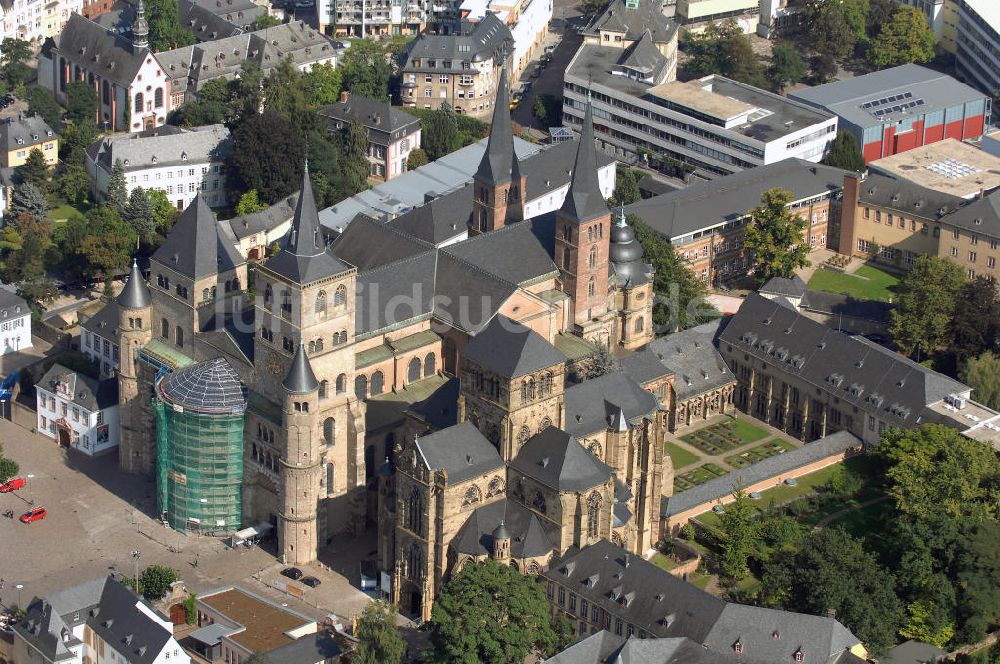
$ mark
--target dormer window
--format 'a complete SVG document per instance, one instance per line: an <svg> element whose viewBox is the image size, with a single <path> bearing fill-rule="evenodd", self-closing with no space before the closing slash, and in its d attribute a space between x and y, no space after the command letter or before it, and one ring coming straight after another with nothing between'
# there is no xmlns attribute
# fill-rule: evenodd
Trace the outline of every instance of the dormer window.
<svg viewBox="0 0 1000 664"><path fill-rule="evenodd" d="M796 663L800 663L804 662L804 654L800 647L794 652L794 660Z"/></svg>
<svg viewBox="0 0 1000 664"><path fill-rule="evenodd" d="M127 159L123 161L123 165L127 167L128 166L130 165L130 160Z"/></svg>
<svg viewBox="0 0 1000 664"><path fill-rule="evenodd" d="M733 644L733 649L735 654L739 655L743 654L743 646L742 641L738 640Z"/></svg>

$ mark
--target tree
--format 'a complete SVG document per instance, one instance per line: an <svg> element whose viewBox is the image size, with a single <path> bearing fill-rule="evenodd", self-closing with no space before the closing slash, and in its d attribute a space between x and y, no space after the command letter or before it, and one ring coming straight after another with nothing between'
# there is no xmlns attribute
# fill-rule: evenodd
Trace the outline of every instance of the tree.
<svg viewBox="0 0 1000 664"><path fill-rule="evenodd" d="M107 277L125 272L132 259L137 242L135 233L113 208L105 206L92 209L86 214L84 235L80 239L78 246L72 247L73 253L83 260L82 271L85 275Z"/></svg>
<svg viewBox="0 0 1000 664"><path fill-rule="evenodd" d="M262 211L267 209L268 205L260 202L256 190L253 189L244 193L240 198L235 210L237 216L242 216L256 212Z"/></svg>
<svg viewBox="0 0 1000 664"><path fill-rule="evenodd" d="M48 200L38 187L27 181L13 188L8 215L17 221L25 214L38 219L46 219L50 209Z"/></svg>
<svg viewBox="0 0 1000 664"><path fill-rule="evenodd" d="M1000 356L991 351L986 351L979 356L970 358L965 363L960 372L960 377L963 382L973 388L973 393L977 401L994 409L1000 408Z"/></svg>
<svg viewBox="0 0 1000 664"><path fill-rule="evenodd" d="M177 571L169 567L158 565L151 565L143 570L138 579L138 585L142 595L145 599L154 601L164 598L169 591L171 585L179 579Z"/></svg>
<svg viewBox="0 0 1000 664"><path fill-rule="evenodd" d="M407 159L407 170L412 170L427 164L430 161L426 152L421 148L415 148L410 153Z"/></svg>
<svg viewBox="0 0 1000 664"><path fill-rule="evenodd" d="M371 39L354 41L341 60L344 73L344 87L353 93L381 101L389 101L389 83L392 73L392 67L383 46Z"/></svg>
<svg viewBox="0 0 1000 664"><path fill-rule="evenodd" d="M856 44L867 40L866 24L869 7L868 0L810 0L802 5L800 12L803 25L807 26L813 49L819 53L826 53L837 59L842 59L853 53Z"/></svg>
<svg viewBox="0 0 1000 664"><path fill-rule="evenodd" d="M322 107L337 102L343 85L343 78L341 70L333 67L330 62L319 65L314 64L310 70L302 74L302 82L307 102L311 107Z"/></svg>
<svg viewBox="0 0 1000 664"><path fill-rule="evenodd" d="M5 482L18 474L20 470L19 465L13 460L0 455L0 482Z"/></svg>
<svg viewBox="0 0 1000 664"><path fill-rule="evenodd" d="M82 80L69 82L66 86L67 108L66 113L68 119L78 124L87 123L95 123L98 106L97 94L93 86Z"/></svg>
<svg viewBox="0 0 1000 664"><path fill-rule="evenodd" d="M861 542L839 528L826 528L810 534L797 551L776 556L764 566L762 595L768 603L789 610L825 616L830 610L835 610L837 619L860 639L874 655L881 655L896 642L895 634L901 618L901 605L895 593L893 576L863 549Z"/></svg>
<svg viewBox="0 0 1000 664"><path fill-rule="evenodd" d="M367 605L358 620L355 637L360 641L350 660L356 664L398 664L406 650L406 645L395 624L396 613L393 607L385 602L376 601Z"/></svg>
<svg viewBox="0 0 1000 664"><path fill-rule="evenodd" d="M306 152L304 137L281 116L270 108L261 114L250 117L235 131L232 161L241 190L255 189L262 201L271 204L299 189Z"/></svg>
<svg viewBox="0 0 1000 664"><path fill-rule="evenodd" d="M742 485L736 485L732 494L734 501L725 506L720 518L723 535L720 563L723 573L731 579L741 580L749 573L748 558L759 545L760 525L756 518L756 509L743 489Z"/></svg>
<svg viewBox="0 0 1000 664"><path fill-rule="evenodd" d="M638 183L644 174L641 171L620 167L616 170L616 182L612 197L612 201L614 205L628 205L640 200L641 196Z"/></svg>
<svg viewBox="0 0 1000 664"><path fill-rule="evenodd" d="M62 119L63 109L46 89L38 85L30 85L25 88L24 98L28 103L28 112L32 115L40 115L49 126L54 128L58 126Z"/></svg>
<svg viewBox="0 0 1000 664"><path fill-rule="evenodd" d="M906 605L906 620L899 630L901 637L931 644L939 648L944 648L954 635L955 629L953 622L938 626L933 624L934 607L926 600L919 600Z"/></svg>
<svg viewBox="0 0 1000 664"><path fill-rule="evenodd" d="M30 151L24 163L17 168L23 182L30 183L38 187L40 191L44 191L47 187L50 173L50 168L41 149L34 147Z"/></svg>
<svg viewBox="0 0 1000 664"><path fill-rule="evenodd" d="M775 90L779 93L783 91L786 85L799 83L806 75L808 69L805 62L799 54L797 49L788 43L779 43L773 46L770 66L767 71L767 76Z"/></svg>
<svg viewBox="0 0 1000 664"><path fill-rule="evenodd" d="M128 192L125 174L124 167L120 159L115 159L107 186L106 203L120 213L124 210L128 202Z"/></svg>
<svg viewBox="0 0 1000 664"><path fill-rule="evenodd" d="M171 122L178 125L187 127L221 123L225 122L234 123L239 119L240 104L235 103L234 84L222 77L209 80L201 89L196 100L185 103L181 108L173 112Z"/></svg>
<svg viewBox="0 0 1000 664"><path fill-rule="evenodd" d="M545 93L535 95L533 111L534 116L539 119L546 128L562 124L562 99Z"/></svg>
<svg viewBox="0 0 1000 664"><path fill-rule="evenodd" d="M337 134L335 144L338 152L337 169L333 175L332 186L334 200L342 200L368 188L367 178L370 171L370 166L367 159L368 139L364 129L359 123L353 123Z"/></svg>
<svg viewBox="0 0 1000 664"><path fill-rule="evenodd" d="M132 190L127 204L121 216L141 242L150 242L156 229L151 202L145 191L138 186Z"/></svg>
<svg viewBox="0 0 1000 664"><path fill-rule="evenodd" d="M852 133L846 130L839 130L835 138L831 143L828 151L822 160L823 164L851 171L860 172L865 170L864 158Z"/></svg>
<svg viewBox="0 0 1000 664"><path fill-rule="evenodd" d="M998 297L997 282L992 276L978 275L966 284L959 293L951 325L953 337L951 347L954 351L959 365L967 360L988 350L995 349L1000 338L1000 297Z"/></svg>
<svg viewBox="0 0 1000 664"><path fill-rule="evenodd" d="M803 234L808 226L808 220L789 211L788 206L792 199L792 193L776 188L765 192L761 198L761 205L751 211L751 219L746 229L745 242L746 249L755 255L756 265L754 273L759 283L763 284L773 277L791 278L797 269L809 265L807 258L810 246L803 240Z"/></svg>
<svg viewBox="0 0 1000 664"><path fill-rule="evenodd" d="M964 620L964 642L972 642L985 636L989 626L1000 622L1000 525L994 519L982 524L975 529L968 548L962 558L961 564L963 568L958 579L963 592L959 604Z"/></svg>
<svg viewBox="0 0 1000 664"><path fill-rule="evenodd" d="M955 311L955 304L966 280L963 268L944 258L922 255L900 281L897 287L896 307L890 313L890 336L905 354L918 353L930 353L946 345L951 339L951 324Z"/></svg>
<svg viewBox="0 0 1000 664"><path fill-rule="evenodd" d="M180 21L177 0L146 0L145 5L147 22L149 29L148 41L150 50L156 53L194 44L196 40L193 34L185 30Z"/></svg>
<svg viewBox="0 0 1000 664"><path fill-rule="evenodd" d="M738 23L732 19L711 23L701 34L685 33L683 37L685 50L692 56L687 65L689 73L699 76L717 73L732 79L760 87L765 87L766 81L763 69L749 42Z"/></svg>
<svg viewBox="0 0 1000 664"><path fill-rule="evenodd" d="M924 63L933 59L936 37L922 10L916 7L901 5L895 11L891 20L883 25L876 39L872 41L868 51L868 59L874 67L882 68L909 63Z"/></svg>
<svg viewBox="0 0 1000 664"><path fill-rule="evenodd" d="M65 124L59 136L59 147L60 157L64 163L74 165L85 166L86 149L98 138L98 130L95 124L91 122L86 122L79 124L70 122Z"/></svg>
<svg viewBox="0 0 1000 664"><path fill-rule="evenodd" d="M153 189L147 192L150 202L155 227L158 234L164 237L169 233L180 212L170 201L165 193L159 190Z"/></svg>
<svg viewBox="0 0 1000 664"><path fill-rule="evenodd" d="M581 12L583 16L588 22L595 17L601 14L606 10L610 3L610 0L582 0L580 7Z"/></svg>
<svg viewBox="0 0 1000 664"><path fill-rule="evenodd" d="M490 559L482 564L466 564L445 586L434 604L430 629L432 647L428 660L435 664L449 664L457 662L492 664L520 664L530 652L539 651L548 656L560 645L542 586L532 577L523 576L513 569Z"/></svg>
<svg viewBox="0 0 1000 664"><path fill-rule="evenodd" d="M14 218L13 224L17 233L5 234L4 240L10 240L12 245L5 257L4 266L4 277L6 281L17 282L43 278L45 273L46 255L52 244L52 224L45 216L39 217L25 212Z"/></svg>
<svg viewBox="0 0 1000 664"><path fill-rule="evenodd" d="M811 59L810 66L814 80L818 84L826 83L838 73L838 66L833 56L828 53L822 53L815 56Z"/></svg>
<svg viewBox="0 0 1000 664"><path fill-rule="evenodd" d="M869 9L866 21L866 33L870 39L876 38L885 24L892 20L893 15L899 6L896 0L869 0Z"/></svg>
<svg viewBox="0 0 1000 664"><path fill-rule="evenodd" d="M15 38L5 37L0 44L0 53L2 53L0 60L5 65L13 63L23 63L31 57L31 45L27 41Z"/></svg>
<svg viewBox="0 0 1000 664"><path fill-rule="evenodd" d="M441 107L435 110L421 123L422 127L421 144L429 159L433 161L454 151L457 146L457 125L448 103L442 103Z"/></svg>
<svg viewBox="0 0 1000 664"><path fill-rule="evenodd" d="M302 73L294 65L290 57L281 61L271 72L264 82L263 92L265 109L275 112L280 115L300 132L304 134L312 130L319 122L319 117L307 107L306 99L302 83Z"/></svg>
<svg viewBox="0 0 1000 664"><path fill-rule="evenodd" d="M262 14L256 18L252 25L254 31L263 30L267 28L275 27L283 24L279 19L268 14Z"/></svg>
<svg viewBox="0 0 1000 664"><path fill-rule="evenodd" d="M617 361L606 346L598 345L588 358L583 371L583 379L588 380L600 377L618 370L618 365Z"/></svg>
<svg viewBox="0 0 1000 664"><path fill-rule="evenodd" d="M83 208L89 204L91 185L89 176L84 166L75 164L67 165L64 172L57 178L57 188L60 195L74 207Z"/></svg>

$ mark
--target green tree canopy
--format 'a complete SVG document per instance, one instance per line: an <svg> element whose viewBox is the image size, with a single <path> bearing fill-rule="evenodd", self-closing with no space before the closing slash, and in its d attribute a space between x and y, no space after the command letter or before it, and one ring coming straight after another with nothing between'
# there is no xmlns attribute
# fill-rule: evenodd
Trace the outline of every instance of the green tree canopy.
<svg viewBox="0 0 1000 664"><path fill-rule="evenodd" d="M447 103L443 103L440 108L433 111L421 121L422 130L421 135L421 145L430 160L435 160L450 153L458 147L458 131L455 116L450 107Z"/></svg>
<svg viewBox="0 0 1000 664"><path fill-rule="evenodd" d="M95 123L98 104L98 98L93 86L84 81L72 81L66 85L67 107L66 113L68 119L78 124L87 123Z"/></svg>
<svg viewBox="0 0 1000 664"><path fill-rule="evenodd" d="M829 54L836 59L842 59L853 53L856 44L867 40L866 24L869 7L869 0L810 0L801 5L800 11L803 24L807 27L811 45L816 52Z"/></svg>
<svg viewBox="0 0 1000 664"><path fill-rule="evenodd" d="M9 209L9 216L18 221L22 215L28 215L38 219L47 219L50 209L49 202L40 189L29 181L13 187Z"/></svg>
<svg viewBox="0 0 1000 664"><path fill-rule="evenodd" d="M830 145L828 151L822 160L822 164L857 172L861 172L865 170L864 158L858 146L856 138L850 131L839 130L834 140Z"/></svg>
<svg viewBox="0 0 1000 664"><path fill-rule="evenodd" d="M151 202L147 194L142 187L137 186L132 191L125 209L122 213L122 219L132 230L141 242L147 243L151 241L156 229Z"/></svg>
<svg viewBox="0 0 1000 664"><path fill-rule="evenodd" d="M396 612L392 606L384 602L376 601L367 605L358 620L355 637L360 641L350 660L355 664L398 664L406 650L406 644L395 624Z"/></svg>
<svg viewBox="0 0 1000 664"><path fill-rule="evenodd" d="M702 33L698 34L685 32L683 36L684 50L692 55L686 67L690 74L701 76L711 74L720 74L729 78L759 87L766 87L766 77L762 66L738 23L733 18L724 21L710 23Z"/></svg>
<svg viewBox="0 0 1000 664"><path fill-rule="evenodd" d="M5 37L0 44L0 60L4 65L14 63L23 63L31 57L31 45L27 41L15 38Z"/></svg>
<svg viewBox="0 0 1000 664"><path fill-rule="evenodd" d="M128 193L124 167L120 159L115 159L107 186L106 199L107 204L120 213L124 211L128 201L129 193Z"/></svg>
<svg viewBox="0 0 1000 664"><path fill-rule="evenodd" d="M756 262L754 274L759 283L763 284L773 277L791 278L797 269L809 265L808 259L809 245L804 239L804 233L808 226L808 220L790 212L788 206L792 199L792 193L776 188L763 193L761 199L761 204L751 212L751 219L746 229L745 246L747 250L754 253Z"/></svg>
<svg viewBox="0 0 1000 664"><path fill-rule="evenodd" d="M235 131L232 161L239 184L239 189L244 191L255 189L263 202L271 204L299 189L306 152L306 145L302 135L279 114L268 108L261 114L250 117Z"/></svg>
<svg viewBox="0 0 1000 664"><path fill-rule="evenodd" d="M412 170L427 164L430 161L426 151L421 148L416 148L410 151L407 161L407 170Z"/></svg>
<svg viewBox="0 0 1000 664"><path fill-rule="evenodd" d="M367 180L370 170L370 165L367 159L368 138L364 129L359 123L353 123L345 130L338 133L336 137L335 145L337 149L337 171L333 174L332 185L334 200L342 200L368 188Z"/></svg>
<svg viewBox="0 0 1000 664"><path fill-rule="evenodd" d="M16 476L20 470L19 465L15 461L4 456L0 455L0 482L4 482Z"/></svg>
<svg viewBox="0 0 1000 664"><path fill-rule="evenodd" d="M125 272L132 259L137 241L135 233L121 218L117 211L107 206L92 208L84 218L77 216L71 217L67 224L75 225L66 229L64 237L69 240L64 249L64 255L76 265L80 274L91 278L101 276L107 277Z"/></svg>
<svg viewBox="0 0 1000 664"><path fill-rule="evenodd" d="M260 202L256 190L252 189L242 194L235 209L237 216L242 216L256 212L262 211L268 208L267 204Z"/></svg>
<svg viewBox="0 0 1000 664"><path fill-rule="evenodd" d="M381 44L370 39L362 39L354 42L342 58L342 66L344 73L344 87L352 93L383 101L389 101L389 83L392 73L392 68L384 48Z"/></svg>
<svg viewBox="0 0 1000 664"><path fill-rule="evenodd" d="M760 546L760 523L756 518L757 510L742 486L736 486L732 494L734 501L724 506L720 518L723 535L720 562L723 573L731 579L738 580L745 578L749 573L748 560L750 556Z"/></svg>
<svg viewBox="0 0 1000 664"><path fill-rule="evenodd" d="M277 18L268 14L262 14L256 18L252 25L253 29L255 31L278 26L283 23Z"/></svg>
<svg viewBox="0 0 1000 664"><path fill-rule="evenodd" d="M868 59L874 67L881 68L895 66L908 63L924 63L933 59L936 36L929 24L923 11L916 7L901 5L896 10L889 21L883 24L877 37L871 42L868 52Z"/></svg>
<svg viewBox="0 0 1000 664"><path fill-rule="evenodd" d="M146 0L145 5L147 22L149 27L149 48L154 52L160 52L194 44L196 40L193 34L185 30L182 26L180 20L177 0Z"/></svg>
<svg viewBox="0 0 1000 664"><path fill-rule="evenodd" d="M959 605L965 621L964 629L967 642L985 636L989 626L1000 623L1000 524L995 520L989 520L976 528L962 560L963 571L959 574L959 584L963 591Z"/></svg>
<svg viewBox="0 0 1000 664"><path fill-rule="evenodd" d="M602 345L597 345L595 351L588 357L583 370L583 378L586 380L594 379L616 371L619 367L617 360L607 347Z"/></svg>
<svg viewBox="0 0 1000 664"><path fill-rule="evenodd" d="M548 657L560 646L560 629L554 625L542 586L534 578L521 575L510 567L491 559L482 564L467 563L446 585L434 603L430 631L433 647L427 660L435 664L521 664L529 653L537 651Z"/></svg>
<svg viewBox="0 0 1000 664"><path fill-rule="evenodd" d="M46 89L38 85L30 85L25 87L24 98L28 103L28 114L41 116L46 123L54 129L58 127L62 119L63 109ZM89 118L92 122L93 117Z"/></svg>
<svg viewBox="0 0 1000 664"><path fill-rule="evenodd" d="M43 279L45 272L46 255L52 244L52 223L43 216L39 217L23 212L4 230L3 245L5 249L4 256L4 281L17 282ZM5 230L10 227L10 231Z"/></svg>
<svg viewBox="0 0 1000 664"><path fill-rule="evenodd" d="M37 187L42 191L47 190L50 173L50 168L41 149L34 147L30 151L24 164L18 167L17 170L21 177L23 182L30 183Z"/></svg>
<svg viewBox="0 0 1000 664"><path fill-rule="evenodd" d="M333 67L332 63L325 63L320 65L313 65L310 70L302 74L302 83L308 104L313 107L322 107L337 102L343 83L341 69Z"/></svg>
<svg viewBox="0 0 1000 664"><path fill-rule="evenodd" d="M838 66L836 61L833 56L827 53L820 53L812 58L810 62L810 68L815 83L820 84L826 83L838 73Z"/></svg>
<svg viewBox="0 0 1000 664"><path fill-rule="evenodd" d="M580 7L579 7L584 18L588 21L604 12L610 4L610 0L582 0Z"/></svg>
<svg viewBox="0 0 1000 664"><path fill-rule="evenodd" d="M896 306L890 314L890 334L893 340L905 354L916 352L926 354L945 346L951 339L951 324L955 311L955 304L966 280L963 269L958 265L944 258L923 255L919 257L914 265L899 282L897 289Z"/></svg>
<svg viewBox="0 0 1000 664"><path fill-rule="evenodd" d="M156 189L152 189L147 192L149 198L154 222L157 234L164 238L169 233L180 212L170 201L165 193Z"/></svg>
<svg viewBox="0 0 1000 664"><path fill-rule="evenodd" d="M1000 336L1000 296L995 278L985 275L978 275L963 286L959 294L952 322L953 341L951 345L959 365L968 359L989 350L996 349Z"/></svg>
<svg viewBox="0 0 1000 664"><path fill-rule="evenodd" d="M158 565L151 565L143 570L139 577L138 582L139 587L144 598L148 600L159 600L166 596L170 589L171 584L177 581L179 578L177 571L169 567Z"/></svg>
<svg viewBox="0 0 1000 664"><path fill-rule="evenodd" d="M616 171L616 182L611 201L616 206L621 204L628 205L640 200L641 196L638 184L644 174L642 171L627 168L619 166Z"/></svg>
<svg viewBox="0 0 1000 664"><path fill-rule="evenodd" d="M771 63L767 71L767 77L776 91L781 93L787 85L799 83L806 76L808 69L806 64L795 47L786 43L779 43L774 45L772 52Z"/></svg>
<svg viewBox="0 0 1000 664"><path fill-rule="evenodd" d="M60 157L64 163L72 165L85 166L86 148L98 139L98 130L95 124L91 122L86 122L79 124L68 122L63 128L59 137L59 147Z"/></svg>
<svg viewBox="0 0 1000 664"><path fill-rule="evenodd" d="M964 383L973 388L973 395L976 400L994 409L1000 408L1000 356L991 351L986 351L977 357L972 357L966 360L960 372L960 377Z"/></svg>

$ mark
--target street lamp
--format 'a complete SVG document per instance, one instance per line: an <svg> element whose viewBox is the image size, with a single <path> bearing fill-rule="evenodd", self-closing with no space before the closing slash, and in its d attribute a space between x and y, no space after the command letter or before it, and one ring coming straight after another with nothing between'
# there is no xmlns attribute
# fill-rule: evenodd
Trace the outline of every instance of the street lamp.
<svg viewBox="0 0 1000 664"><path fill-rule="evenodd" d="M141 556L139 550L133 550L131 553L134 563L134 574L135 588L138 593L139 590L139 574L138 569L139 561Z"/></svg>
<svg viewBox="0 0 1000 664"><path fill-rule="evenodd" d="M23 584L16 584L17 595L18 599L17 604L18 609L20 610L22 609L21 604L21 591L24 587Z"/></svg>

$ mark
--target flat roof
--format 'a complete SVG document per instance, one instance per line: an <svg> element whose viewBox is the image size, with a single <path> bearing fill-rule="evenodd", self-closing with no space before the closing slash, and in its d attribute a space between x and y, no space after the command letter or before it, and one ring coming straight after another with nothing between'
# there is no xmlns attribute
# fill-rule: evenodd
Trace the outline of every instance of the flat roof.
<svg viewBox="0 0 1000 664"><path fill-rule="evenodd" d="M708 90L698 81L683 82L671 81L648 89L648 94L684 106L726 122L755 109L755 107L732 98L717 94Z"/></svg>
<svg viewBox="0 0 1000 664"><path fill-rule="evenodd" d="M982 189L987 193L1000 186L1000 157L994 156L976 147L951 138L943 140L870 162L868 166L869 170L912 182L926 188L964 198L970 198L979 194Z"/></svg>
<svg viewBox="0 0 1000 664"><path fill-rule="evenodd" d="M297 615L237 588L231 588L217 593L198 597L198 601L217 611L229 619L244 626L244 630L228 635L229 639L255 653L264 653L295 641L284 633L314 621L303 616Z"/></svg>

